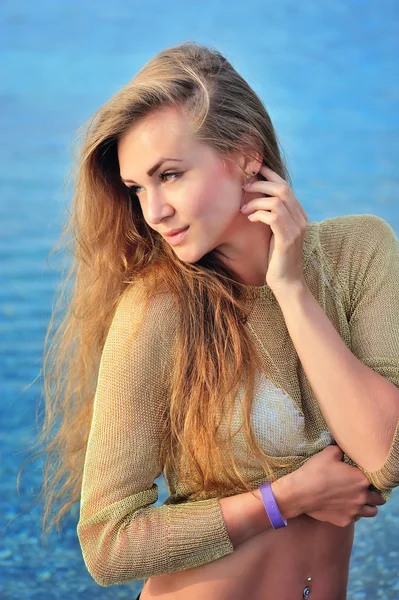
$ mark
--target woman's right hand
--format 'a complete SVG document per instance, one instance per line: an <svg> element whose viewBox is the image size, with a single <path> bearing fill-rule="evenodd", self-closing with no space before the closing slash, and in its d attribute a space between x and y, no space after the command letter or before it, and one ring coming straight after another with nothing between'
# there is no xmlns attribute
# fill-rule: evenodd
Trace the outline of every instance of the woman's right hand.
<svg viewBox="0 0 399 600"><path fill-rule="evenodd" d="M285 477L292 479L290 484L295 491L295 495L298 505L299 514L306 514L317 520L328 522L336 526L345 527L357 520L357 517L375 517L378 513L377 505L382 505L387 503L380 493L369 489L370 483L364 473L359 469L342 461L344 453L338 445L330 445L306 461L300 468Z"/></svg>

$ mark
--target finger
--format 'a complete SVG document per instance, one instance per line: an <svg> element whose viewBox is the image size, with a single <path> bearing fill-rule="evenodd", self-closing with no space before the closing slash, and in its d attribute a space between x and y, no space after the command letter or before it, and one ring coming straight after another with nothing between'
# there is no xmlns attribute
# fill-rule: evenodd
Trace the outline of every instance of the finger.
<svg viewBox="0 0 399 600"><path fill-rule="evenodd" d="M359 515L366 518L375 517L378 513L378 509L376 506L364 505L360 510Z"/></svg>
<svg viewBox="0 0 399 600"><path fill-rule="evenodd" d="M251 200L239 210L245 214L250 214L257 210L272 210L283 213L284 204L279 198L275 196L269 197L262 197Z"/></svg>
<svg viewBox="0 0 399 600"><path fill-rule="evenodd" d="M294 219L304 218L307 223L307 216L303 208L294 195L290 187L282 179L282 183L267 181L255 181L244 188L246 192L251 193L258 192L280 198L287 206L289 211Z"/></svg>
<svg viewBox="0 0 399 600"><path fill-rule="evenodd" d="M296 233L297 227L284 203L279 203L280 211L258 210L248 216L248 219L252 222L262 222L272 227L274 233L278 233L284 241L288 233L292 231L293 237Z"/></svg>
<svg viewBox="0 0 399 600"><path fill-rule="evenodd" d="M283 198L287 196L290 190L289 186L283 181L282 183L269 181L256 180L247 184L243 186L246 192L258 192L271 195L277 196Z"/></svg>
<svg viewBox="0 0 399 600"><path fill-rule="evenodd" d="M266 177L268 181L277 183L284 184L290 189L291 189L285 179L283 178L274 171L269 167L265 165L262 165L259 172ZM308 219L307 216L303 208L299 202L298 202L301 212L307 223Z"/></svg>
<svg viewBox="0 0 399 600"><path fill-rule="evenodd" d="M367 504L374 505L384 505L386 502L382 495L377 492L373 491L369 491L367 495Z"/></svg>
<svg viewBox="0 0 399 600"><path fill-rule="evenodd" d="M284 183L288 185L286 181L279 175L269 167L265 165L262 165L259 172L262 174L270 181L278 183Z"/></svg>

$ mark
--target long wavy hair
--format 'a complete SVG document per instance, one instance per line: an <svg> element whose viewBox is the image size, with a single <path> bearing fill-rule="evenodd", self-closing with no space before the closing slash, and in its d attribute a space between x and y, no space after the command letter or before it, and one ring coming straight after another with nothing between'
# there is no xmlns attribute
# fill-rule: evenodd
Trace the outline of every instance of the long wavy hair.
<svg viewBox="0 0 399 600"><path fill-rule="evenodd" d="M118 140L127 130L152 111L169 106L184 108L189 116L197 138L215 149L223 160L229 160L238 152L253 157L258 151L266 164L291 184L271 119L262 101L219 51L193 42L187 42L161 51L148 61L135 77L109 99L78 132L76 139L79 145L72 172L74 183L71 208L57 248L64 242L71 255L71 262L61 281L46 336L42 374L45 411L37 444L44 447L29 460L43 453L45 457L43 484L38 500L45 501L41 533L48 533L80 498L84 460L93 411L94 396L101 354L116 307L124 291L141 279L146 282L149 299L155 297L159 289L166 289L177 301L180 321L171 383L169 416L165 421L161 453L162 464L179 468L174 462L178 454L185 457L184 469L189 469L204 497L215 481L227 480L231 494L253 489L241 475L234 459L234 451L220 445L217 435L217 414L222 404L231 425L235 399L240 383L245 380L243 399L243 425L248 447L271 481L274 477L274 467L287 465L266 455L258 445L251 424L255 375L260 366L245 320L250 309L242 281L211 251L193 265L181 261L161 236L147 225L136 198L120 180L117 147ZM232 444L230 435L225 443Z"/></svg>

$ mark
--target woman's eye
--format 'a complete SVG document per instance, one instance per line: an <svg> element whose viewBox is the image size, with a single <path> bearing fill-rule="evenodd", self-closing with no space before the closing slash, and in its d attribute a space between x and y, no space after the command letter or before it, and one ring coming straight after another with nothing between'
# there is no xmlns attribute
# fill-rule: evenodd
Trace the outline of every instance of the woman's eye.
<svg viewBox="0 0 399 600"><path fill-rule="evenodd" d="M128 188L129 193L137 194L140 189L140 187L138 186L127 186Z"/></svg>
<svg viewBox="0 0 399 600"><path fill-rule="evenodd" d="M163 180L165 179L163 178L168 178L172 176L173 176L173 178L177 177L183 174L179 172L167 172L159 175L160 179Z"/></svg>
<svg viewBox="0 0 399 600"><path fill-rule="evenodd" d="M159 175L159 178L163 181L167 181L171 180L168 178L172 177L173 179L181 176L183 174L180 172L166 172L168 173L163 173ZM139 193L142 188L139 186L127 186L130 193L137 194Z"/></svg>

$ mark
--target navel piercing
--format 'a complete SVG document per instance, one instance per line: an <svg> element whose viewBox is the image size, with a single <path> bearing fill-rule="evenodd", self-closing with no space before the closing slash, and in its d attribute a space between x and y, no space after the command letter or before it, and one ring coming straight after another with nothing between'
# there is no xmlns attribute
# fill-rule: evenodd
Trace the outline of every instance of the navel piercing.
<svg viewBox="0 0 399 600"><path fill-rule="evenodd" d="M311 589L309 585L307 585L304 589L303 592L303 600L307 600L308 599L310 595ZM307 580L308 583L311 584L309 583L313 580L312 579L311 577L308 577Z"/></svg>

